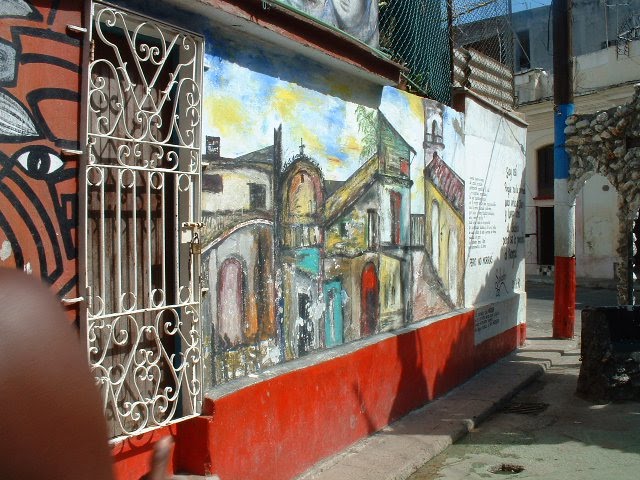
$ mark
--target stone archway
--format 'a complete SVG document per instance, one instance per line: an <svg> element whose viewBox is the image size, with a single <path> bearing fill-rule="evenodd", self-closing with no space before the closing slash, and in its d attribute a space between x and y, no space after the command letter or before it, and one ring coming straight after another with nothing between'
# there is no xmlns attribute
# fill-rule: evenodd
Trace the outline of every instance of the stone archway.
<svg viewBox="0 0 640 480"><path fill-rule="evenodd" d="M634 256L634 225L640 205L640 84L635 86L635 93L627 104L591 114L569 116L566 122L565 133L567 137L565 147L570 156L570 165L568 187L574 200L586 180L595 173L605 176L618 191L618 215L619 225L616 243L616 252L619 258L616 274L618 289L618 302L623 305L633 301L628 294L629 263L628 259Z"/></svg>

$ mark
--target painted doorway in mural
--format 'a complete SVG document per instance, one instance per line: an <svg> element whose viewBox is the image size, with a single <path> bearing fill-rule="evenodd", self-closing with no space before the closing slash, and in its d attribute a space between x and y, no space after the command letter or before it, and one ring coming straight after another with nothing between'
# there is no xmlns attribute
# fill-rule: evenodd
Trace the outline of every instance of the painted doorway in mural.
<svg viewBox="0 0 640 480"><path fill-rule="evenodd" d="M377 323L379 299L379 284L376 269L374 264L370 262L365 265L362 273L361 284L361 310L360 329L361 337L375 333Z"/></svg>
<svg viewBox="0 0 640 480"><path fill-rule="evenodd" d="M228 258L223 263L219 271L217 299L217 312L216 333L226 349L238 345L243 342L243 329L245 313L244 274L243 268L241 262L235 258Z"/></svg>
<svg viewBox="0 0 640 480"><path fill-rule="evenodd" d="M298 332L298 355L301 356L307 354L310 350L313 342L314 330L310 312L311 306L311 299L309 295L305 293L298 293L298 313L300 325Z"/></svg>
<svg viewBox="0 0 640 480"><path fill-rule="evenodd" d="M325 309L325 347L332 347L343 343L343 324L342 301L342 286L340 280L334 280L325 284L324 291L324 295L326 300Z"/></svg>

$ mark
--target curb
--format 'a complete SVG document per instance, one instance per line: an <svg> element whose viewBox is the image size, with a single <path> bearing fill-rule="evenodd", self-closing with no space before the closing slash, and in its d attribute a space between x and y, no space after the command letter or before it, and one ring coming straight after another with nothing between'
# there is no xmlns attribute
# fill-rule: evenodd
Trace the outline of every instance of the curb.
<svg viewBox="0 0 640 480"><path fill-rule="evenodd" d="M482 370L465 382L441 397L416 410L371 436L360 441L343 451L318 463L296 479L300 480L342 480L346 478L353 480L404 480L425 464L504 407L513 397L539 378L569 352L577 348L574 340L529 340L526 346L515 351Z"/></svg>

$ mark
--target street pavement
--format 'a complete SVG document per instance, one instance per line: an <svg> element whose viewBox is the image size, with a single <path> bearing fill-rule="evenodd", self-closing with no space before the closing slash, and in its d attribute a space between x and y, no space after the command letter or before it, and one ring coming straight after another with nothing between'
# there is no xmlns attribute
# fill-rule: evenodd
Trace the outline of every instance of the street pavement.
<svg viewBox="0 0 640 480"><path fill-rule="evenodd" d="M598 404L580 399L575 393L580 364L579 349L568 349L539 377L481 425L472 430L469 434L424 465L408 478L412 480L448 479L446 480L491 478L501 474L520 479L528 478L545 479L636 479L640 477L640 402ZM549 335L549 319L552 312L552 285L527 285L528 299L528 331L533 339L527 349ZM615 291L604 289L578 289L577 308L615 304Z"/></svg>
<svg viewBox="0 0 640 480"><path fill-rule="evenodd" d="M571 340L555 340L550 337L553 305L553 284L527 283L528 340L526 346L487 368L459 387L345 451L318 464L299 478L330 480L433 479L490 478L503 473L518 478L580 479L636 478L640 476L640 428L640 403L597 405L578 399L574 394L579 366L579 310L577 316L576 338ZM590 288L578 290L577 307L615 304L615 290ZM503 409L513 405L515 410L524 410L530 413L505 413ZM518 473L510 472L511 467L525 469Z"/></svg>

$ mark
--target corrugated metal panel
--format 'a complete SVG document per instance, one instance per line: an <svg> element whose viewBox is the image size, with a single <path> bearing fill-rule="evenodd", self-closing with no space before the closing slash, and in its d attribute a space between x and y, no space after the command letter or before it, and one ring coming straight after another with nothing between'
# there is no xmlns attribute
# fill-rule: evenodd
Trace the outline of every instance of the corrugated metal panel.
<svg viewBox="0 0 640 480"><path fill-rule="evenodd" d="M469 50L457 47L454 51L454 85L467 88L497 105L511 109L515 103L513 80L513 74L509 68L494 59L474 50Z"/></svg>

